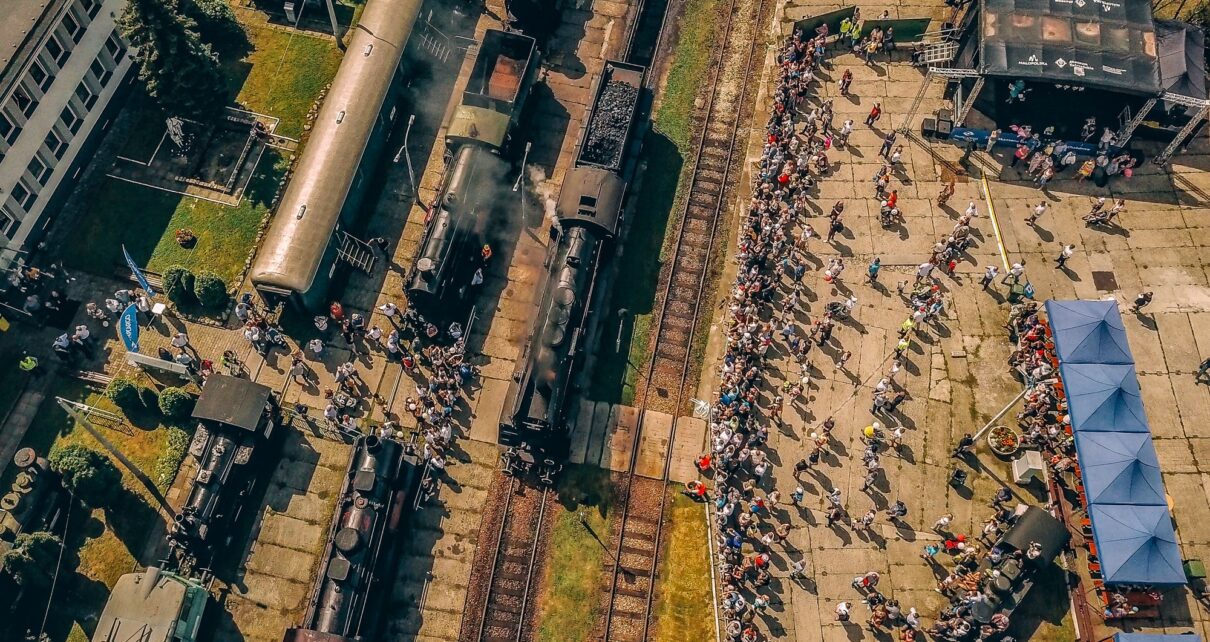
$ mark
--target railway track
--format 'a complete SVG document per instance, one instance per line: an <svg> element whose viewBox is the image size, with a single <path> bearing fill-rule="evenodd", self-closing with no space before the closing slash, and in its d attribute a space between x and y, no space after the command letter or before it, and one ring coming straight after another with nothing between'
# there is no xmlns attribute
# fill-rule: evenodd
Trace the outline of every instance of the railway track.
<svg viewBox="0 0 1210 642"><path fill-rule="evenodd" d="M660 398L669 400L674 418L684 408L690 394L692 347L708 282L710 259L730 193L727 187L733 176L745 118L743 108L760 42L758 25L769 0L730 0L722 41L724 43L708 84L709 99L700 115L700 134L685 207L681 217L673 256L661 289L654 333L656 350L649 361L636 401L641 410L624 487L623 511L610 582L604 636L606 642L646 642L651 632L651 614L667 500L668 477L676 432L674 420L660 480L635 475L642 432L653 400L650 396L653 386ZM728 70L742 70L742 77L728 77Z"/></svg>
<svg viewBox="0 0 1210 642"><path fill-rule="evenodd" d="M491 570L476 622L463 622L461 640L479 642L519 642L525 638L528 611L533 599L531 593L548 497L552 492L547 487L537 488L513 477L509 483L493 556Z"/></svg>

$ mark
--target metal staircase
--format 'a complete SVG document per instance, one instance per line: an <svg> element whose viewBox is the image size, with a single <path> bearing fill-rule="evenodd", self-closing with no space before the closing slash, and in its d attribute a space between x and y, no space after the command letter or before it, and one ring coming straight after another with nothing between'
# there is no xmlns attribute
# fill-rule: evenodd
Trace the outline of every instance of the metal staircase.
<svg viewBox="0 0 1210 642"><path fill-rule="evenodd" d="M915 64L931 66L939 66L948 65L956 56L958 49L958 42L951 40L946 40L927 44L920 49L919 55Z"/></svg>
<svg viewBox="0 0 1210 642"><path fill-rule="evenodd" d="M341 245L338 251L339 259L368 274L372 272L376 257L369 244L341 230Z"/></svg>

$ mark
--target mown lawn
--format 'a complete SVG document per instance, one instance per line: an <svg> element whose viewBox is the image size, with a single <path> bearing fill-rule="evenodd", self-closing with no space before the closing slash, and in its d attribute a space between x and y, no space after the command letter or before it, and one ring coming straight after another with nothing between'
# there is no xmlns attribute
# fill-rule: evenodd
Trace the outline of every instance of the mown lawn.
<svg viewBox="0 0 1210 642"><path fill-rule="evenodd" d="M232 287L253 248L260 223L269 212L269 206L290 160L271 149L263 157L240 205L231 207L111 179L104 179L89 198L90 212L82 218L80 231L73 235L63 256L69 264L91 273L108 274L122 262L120 245L125 243L135 261L158 274L177 263L195 271L212 270ZM306 116L324 86L332 80L342 56L332 41L297 32L293 33L270 28L259 13L242 9L239 14L248 42L228 44L219 51L234 100L244 109L281 119L276 133L293 138L301 137ZM145 132L162 131L163 117L144 101L134 100L130 105L145 112L133 116L140 122L130 144L135 148L118 153L133 158L146 157L148 141L156 136ZM183 250L175 241L176 229L191 228L199 239L195 247Z"/></svg>
<svg viewBox="0 0 1210 642"><path fill-rule="evenodd" d="M613 500L609 471L591 466L569 466L561 476L558 487L559 504L551 518L555 524L550 546L551 553L542 582L543 589L538 601L538 642L586 642L600 613L600 588L607 558L606 548L613 515Z"/></svg>
<svg viewBox="0 0 1210 642"><path fill-rule="evenodd" d="M612 342L616 335L607 332L593 376L593 399L633 404L638 376L646 368L659 272L672 246L669 227L676 223L688 180L684 165L692 156L692 121L695 101L705 84L718 34L720 0L687 0L678 28L678 41L660 101L641 153L641 163L646 166L636 198L635 219L630 228L611 301L612 309L627 308L627 332L623 337L621 352L614 353Z"/></svg>
<svg viewBox="0 0 1210 642"><path fill-rule="evenodd" d="M150 503L148 493L134 477L115 461L123 479L123 489L112 506L102 509L74 508L67 524L66 551L48 626L51 641L86 641L108 597L109 590L121 575L133 569L153 536L163 534L158 525L160 518ZM147 411L136 415L120 428L105 427L103 421L94 422L94 426L131 460L155 480L162 490L168 487L184 455L189 435L179 427L163 425L157 412ZM55 403L56 396L90 405L112 412L119 411L101 392L75 380L57 380L21 443L45 456L55 448L78 443L106 454L104 447ZM10 484L17 471L10 467L1 483Z"/></svg>
<svg viewBox="0 0 1210 642"><path fill-rule="evenodd" d="M658 642L696 642L715 639L714 619L710 581L710 565L704 507L675 490L665 526L664 556L661 562L654 606L655 626L654 640Z"/></svg>

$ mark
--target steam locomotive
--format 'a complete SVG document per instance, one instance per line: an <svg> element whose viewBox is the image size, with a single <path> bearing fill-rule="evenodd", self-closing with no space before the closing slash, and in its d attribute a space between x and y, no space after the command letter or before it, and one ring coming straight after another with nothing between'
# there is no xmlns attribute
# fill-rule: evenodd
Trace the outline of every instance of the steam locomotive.
<svg viewBox="0 0 1210 642"><path fill-rule="evenodd" d="M285 631L283 642L347 642L374 638L380 602L390 590L374 590L379 573L392 571L397 535L418 485L423 469L422 464L399 442L370 435L360 437L355 445L316 578L310 593L307 609L301 626Z"/></svg>
<svg viewBox="0 0 1210 642"><path fill-rule="evenodd" d="M502 192L511 191L512 181L507 177L509 165L500 157L508 146L510 131L517 122L539 66L534 38L521 34L489 29L485 34L460 103L453 112L446 136L447 169L440 193L430 212L425 232L405 283L409 302L430 317L450 316L462 307L459 303L467 298L475 271L483 267L488 257L482 247L490 243L488 231L494 209L502 199Z"/></svg>
<svg viewBox="0 0 1210 642"><path fill-rule="evenodd" d="M196 476L189 482L187 499L167 535L177 567L186 575L200 563L207 564L215 552L227 545L233 537L233 528L258 481L261 472L256 464L265 457L279 419L277 404L269 387L243 379L214 373L208 378L195 407L193 416L199 422L187 452L197 466Z"/></svg>
<svg viewBox="0 0 1210 642"><path fill-rule="evenodd" d="M564 419L569 389L586 336L586 328L599 268L620 226L628 172L624 168L645 72L645 67L608 60L593 89L594 102L578 139L575 164L564 179L557 202L557 222L547 260L548 271L535 322L507 394L499 429L499 442L508 448L503 455L504 469L513 474L534 470L542 482L550 483L569 449Z"/></svg>

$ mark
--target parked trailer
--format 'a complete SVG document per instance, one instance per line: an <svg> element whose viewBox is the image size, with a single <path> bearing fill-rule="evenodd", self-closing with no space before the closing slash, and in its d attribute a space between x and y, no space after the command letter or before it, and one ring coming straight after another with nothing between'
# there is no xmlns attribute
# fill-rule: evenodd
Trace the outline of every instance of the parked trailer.
<svg viewBox="0 0 1210 642"><path fill-rule="evenodd" d="M317 311L326 308L329 287L342 249L358 242L345 234L360 212L365 189L378 163L396 117L396 105L406 81L401 69L402 54L420 10L421 0L368 0L358 26L352 30L346 53L311 130L308 141L290 179L250 271L253 285L270 305L286 301L307 310Z"/></svg>

